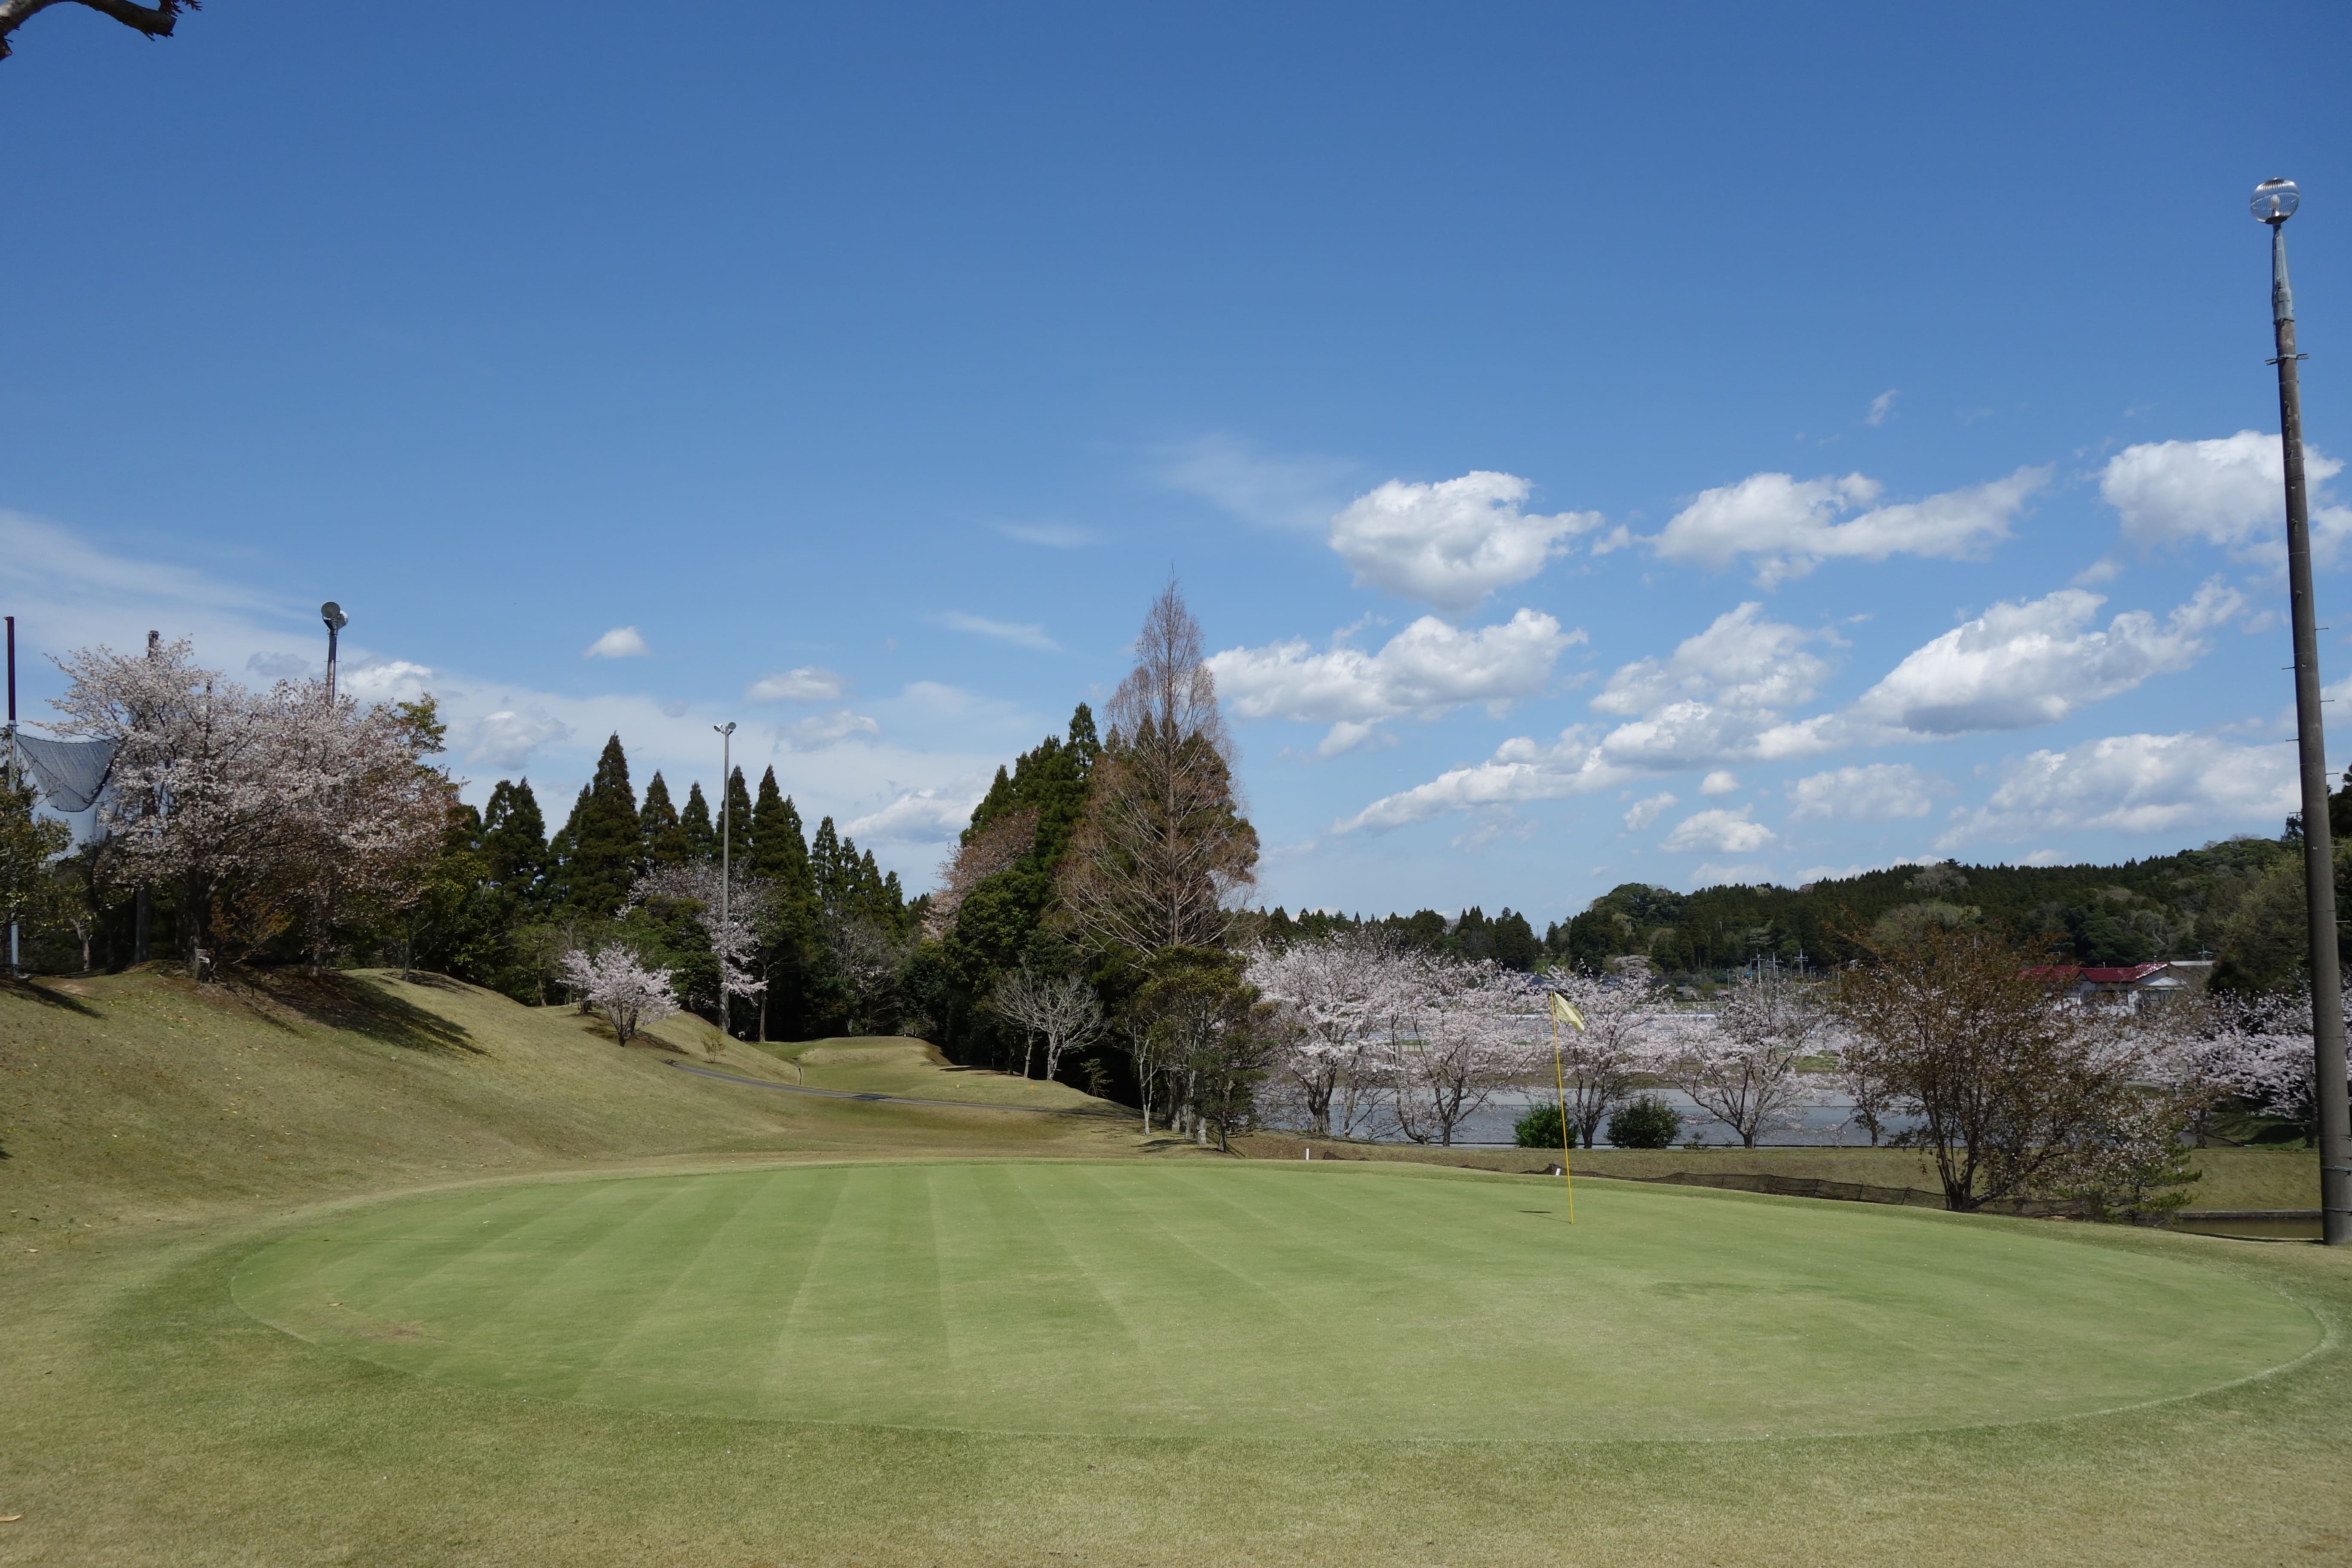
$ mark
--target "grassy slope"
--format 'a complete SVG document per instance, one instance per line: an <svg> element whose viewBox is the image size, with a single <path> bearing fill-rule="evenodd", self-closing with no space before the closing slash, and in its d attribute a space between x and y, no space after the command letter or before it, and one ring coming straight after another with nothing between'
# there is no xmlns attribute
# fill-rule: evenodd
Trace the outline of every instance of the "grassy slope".
<svg viewBox="0 0 2352 1568"><path fill-rule="evenodd" d="M0 988L1 1237L163 1215L627 1157L718 1152L992 1149L1107 1152L1126 1132L1073 1119L905 1110L736 1087L670 1069L677 1059L785 1083L794 1076L765 1050L729 1043L714 1063L705 1053L717 1033L693 1017L671 1018L653 1031L657 1045L617 1048L602 1025L568 1008L524 1008L488 991L428 976L406 984L384 972L270 979L266 988L203 986L154 973ZM1014 1102L1090 1104L1073 1091L989 1076L988 1094ZM930 1047L898 1040L860 1044L901 1063L892 1082L913 1085ZM866 1089L861 1074L809 1069L810 1084ZM930 1074L961 1090L976 1077Z"/></svg>
<svg viewBox="0 0 2352 1568"><path fill-rule="evenodd" d="M1686 1172L1768 1174L1938 1191L1931 1157L1916 1150L1870 1149L1708 1149L1578 1151L1571 1157L1575 1173L1598 1176L1650 1177ZM2308 1150L2249 1148L2201 1150L2192 1159L2200 1176L2189 1200L2195 1209L2311 1209L2318 1205L2316 1153ZM1506 1172L1532 1172L1558 1162L1558 1152L1512 1149L1452 1149L1317 1142L1318 1152L1347 1159L1392 1159ZM1260 1134L1240 1141L1246 1152L1259 1158L1299 1159L1304 1142L1294 1138Z"/></svg>
<svg viewBox="0 0 2352 1568"><path fill-rule="evenodd" d="M575 1019L467 993L377 983L392 1006L339 1025L323 1006L278 1024L236 1023L225 1001L145 976L98 983L79 1009L0 993L0 1181L9 1205L85 1221L65 1248L15 1220L1 1243L0 1496L0 1563L718 1564L1445 1563L1517 1559L1618 1564L1831 1561L1934 1564L2319 1562L2352 1554L2351 1260L2320 1249L1920 1213L1906 1222L1980 1227L2209 1263L2306 1302L2330 1328L2329 1346L2289 1372L2184 1401L2053 1423L1898 1436L1711 1443L1576 1443L1575 1411L1484 1444L1361 1442L1340 1431L1276 1446L1222 1437L1075 1439L677 1416L515 1398L402 1375L291 1339L238 1310L227 1282L258 1247L339 1213L366 1213L384 1188L543 1180L506 1172L741 1167L745 1154L1118 1153L1139 1146L1112 1123L812 1099L695 1080L597 1040ZM905 1047L893 1063L810 1061L810 1081L875 1091L874 1071L922 1075ZM791 1077L773 1056L730 1047L730 1071ZM1772 1205L1798 1201L1690 1191L1687 1204ZM461 1027L484 1056L428 1041ZM1187 1384L1182 1361L1141 1375ZM932 1075L963 1100L970 1075Z"/></svg>

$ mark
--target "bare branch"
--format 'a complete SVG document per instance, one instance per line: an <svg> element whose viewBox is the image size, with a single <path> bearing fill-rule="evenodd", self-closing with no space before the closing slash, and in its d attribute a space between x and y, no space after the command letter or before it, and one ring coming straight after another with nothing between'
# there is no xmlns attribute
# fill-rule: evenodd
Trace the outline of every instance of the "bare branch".
<svg viewBox="0 0 2352 1568"><path fill-rule="evenodd" d="M173 35L180 13L201 9L199 0L160 0L153 5L142 5L131 0L73 0L150 37L167 37ZM0 59L11 54L10 36L34 15L62 0L0 0Z"/></svg>

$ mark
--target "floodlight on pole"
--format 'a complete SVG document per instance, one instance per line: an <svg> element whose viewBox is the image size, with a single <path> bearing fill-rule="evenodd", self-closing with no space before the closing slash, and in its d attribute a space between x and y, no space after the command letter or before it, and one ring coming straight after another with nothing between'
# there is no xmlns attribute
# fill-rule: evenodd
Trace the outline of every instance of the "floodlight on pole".
<svg viewBox="0 0 2352 1568"><path fill-rule="evenodd" d="M2273 356L2279 395L2301 796L2315 1064L2315 1116L2317 1124L2323 1238L2328 1246L2352 1245L2352 1097L2347 1097L2347 1072L2334 880L2334 868L2311 560L2306 477L2301 426L2298 351L2284 227L2299 207L2299 190L2293 181L2274 177L2257 185L2250 204L2251 215L2272 229Z"/></svg>
<svg viewBox="0 0 2352 1568"><path fill-rule="evenodd" d="M731 761L731 736L738 726L733 721L712 728L722 736L722 769L719 788L721 798L720 831L722 861L719 931L723 942L730 931L730 856ZM719 1026L723 1035L731 1036L728 964L723 952L719 958Z"/></svg>
<svg viewBox="0 0 2352 1568"><path fill-rule="evenodd" d="M348 618L337 602L327 601L320 607L321 619L328 631L328 651L326 669L326 693L330 709L333 705L336 694L338 640L339 631L348 624Z"/></svg>

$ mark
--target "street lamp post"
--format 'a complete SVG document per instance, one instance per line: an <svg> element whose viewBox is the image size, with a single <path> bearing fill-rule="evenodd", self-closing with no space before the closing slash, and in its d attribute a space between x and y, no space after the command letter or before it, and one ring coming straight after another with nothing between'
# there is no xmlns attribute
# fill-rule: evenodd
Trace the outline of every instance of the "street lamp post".
<svg viewBox="0 0 2352 1568"><path fill-rule="evenodd" d="M2323 1237L2328 1246L2352 1245L2352 1100L2348 1100L2328 799L2301 418L2295 326L2284 228L2299 205L2299 191L2292 181L2273 178L2258 184L2251 204L2252 216L2271 228L2275 366L2279 391L2295 692L2315 1053L2315 1095L2320 1159Z"/></svg>
<svg viewBox="0 0 2352 1568"><path fill-rule="evenodd" d="M713 730L722 735L722 770L720 777L721 814L720 826L722 864L719 934L722 943L730 932L730 858L731 758L731 736L737 727L733 721L720 726L715 725ZM724 952L719 954L720 1027L723 1035L731 1037L728 963Z"/></svg>
<svg viewBox="0 0 2352 1568"><path fill-rule="evenodd" d="M335 701L337 677L338 636L341 629L348 624L348 618L335 601L323 603L320 608L321 618L328 630L329 637L326 670L326 695L331 710Z"/></svg>

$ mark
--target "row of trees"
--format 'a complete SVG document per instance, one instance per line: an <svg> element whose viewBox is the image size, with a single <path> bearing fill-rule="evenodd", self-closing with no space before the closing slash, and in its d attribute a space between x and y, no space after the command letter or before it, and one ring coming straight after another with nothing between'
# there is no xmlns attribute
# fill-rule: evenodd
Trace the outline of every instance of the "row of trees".
<svg viewBox="0 0 2352 1568"><path fill-rule="evenodd" d="M1257 953L1246 971L1264 996L1276 1049L1259 1114L1313 1134L1451 1142L1462 1121L1503 1090L1555 1085L1539 993L1559 992L1576 1005L1586 1026L1559 1037L1559 1082L1570 1139L1591 1146L1608 1122L1654 1086L1677 1087L1704 1115L1752 1146L1825 1103L1839 1103L1870 1142L1907 1143L1932 1152L1948 1203L1958 1210L2027 1196L2085 1196L2134 1212L2179 1203L2186 1153L2216 1109L2226 1104L2294 1120L2311 1116L2313 1060L2307 1001L2291 995L2214 996L2137 1015L2080 1007L2052 989L2040 954L1988 932L1927 926L1821 980L1765 972L1721 994L1712 1013L1679 1008L1661 987L1556 970L1536 985L1487 963L1437 956L1377 929L1341 931Z"/></svg>

